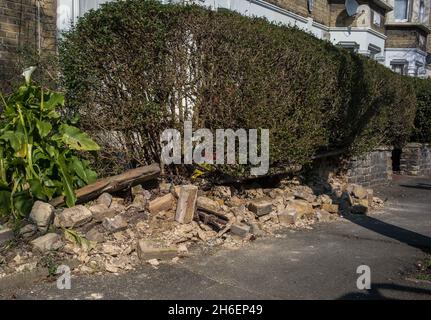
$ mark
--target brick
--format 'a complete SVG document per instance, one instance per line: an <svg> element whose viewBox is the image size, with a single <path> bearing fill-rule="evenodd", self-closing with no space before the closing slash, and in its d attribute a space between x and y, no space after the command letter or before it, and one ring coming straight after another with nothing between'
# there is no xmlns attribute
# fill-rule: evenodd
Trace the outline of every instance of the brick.
<svg viewBox="0 0 431 320"><path fill-rule="evenodd" d="M241 237L245 237L250 233L251 227L248 225L241 223L237 223L232 225L230 230L232 234L234 234Z"/></svg>
<svg viewBox="0 0 431 320"><path fill-rule="evenodd" d="M161 246L151 241L147 240L139 240L137 245L137 249L138 257L143 261L147 261L152 259L165 260L169 260L177 255L177 248L172 246L168 247Z"/></svg>
<svg viewBox="0 0 431 320"><path fill-rule="evenodd" d="M295 209L291 208L287 208L279 212L278 213L278 219L280 224L285 226L292 225L296 224L300 218L301 217Z"/></svg>
<svg viewBox="0 0 431 320"><path fill-rule="evenodd" d="M258 216L262 216L268 214L272 211L272 202L270 201L266 198L258 198L260 199L256 199L249 202L248 207L249 210L254 213Z"/></svg>
<svg viewBox="0 0 431 320"><path fill-rule="evenodd" d="M336 204L322 204L321 208L326 211L330 213L338 213L339 211L339 206Z"/></svg>
<svg viewBox="0 0 431 320"><path fill-rule="evenodd" d="M185 185L180 188L179 196L178 200L177 205L175 220L180 223L189 223L193 220L196 210L196 203L197 199L198 187L191 185Z"/></svg>
<svg viewBox="0 0 431 320"><path fill-rule="evenodd" d="M161 211L164 211L173 210L175 206L175 197L170 193L167 194L161 197L159 197L149 202L149 210L151 214L156 214Z"/></svg>

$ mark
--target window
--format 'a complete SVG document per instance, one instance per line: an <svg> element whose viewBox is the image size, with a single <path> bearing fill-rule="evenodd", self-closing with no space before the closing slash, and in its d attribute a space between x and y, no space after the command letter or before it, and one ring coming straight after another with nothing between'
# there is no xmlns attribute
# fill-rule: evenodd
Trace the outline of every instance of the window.
<svg viewBox="0 0 431 320"><path fill-rule="evenodd" d="M103 3L108 2L108 0L79 0L79 15L81 16L91 9L96 9L100 6L99 5Z"/></svg>
<svg viewBox="0 0 431 320"><path fill-rule="evenodd" d="M370 44L368 47L368 49L370 53L370 58L376 60L379 58L379 55L381 52L382 51L380 47L376 46L377 45Z"/></svg>
<svg viewBox="0 0 431 320"><path fill-rule="evenodd" d="M408 0L395 0L394 3L394 14L395 20L400 21L407 21L408 19L408 7L409 5Z"/></svg>
<svg viewBox="0 0 431 320"><path fill-rule="evenodd" d="M309 13L312 13L314 4L314 0L307 0L307 8Z"/></svg>
<svg viewBox="0 0 431 320"><path fill-rule="evenodd" d="M357 52L359 48L359 44L355 43L357 42L343 41L341 41L337 43L337 46L341 47L345 49L355 53Z"/></svg>
<svg viewBox="0 0 431 320"><path fill-rule="evenodd" d="M77 18L85 14L88 10L93 9L97 9L100 5L104 3L113 0L57 0L57 27L60 32L69 29L71 23L76 22Z"/></svg>
<svg viewBox="0 0 431 320"><path fill-rule="evenodd" d="M405 75L405 64L403 63L393 63L392 65L391 63L392 70L397 73L403 75Z"/></svg>
<svg viewBox="0 0 431 320"><path fill-rule="evenodd" d="M373 24L380 27L381 25L381 18L380 14L375 11L373 11Z"/></svg>

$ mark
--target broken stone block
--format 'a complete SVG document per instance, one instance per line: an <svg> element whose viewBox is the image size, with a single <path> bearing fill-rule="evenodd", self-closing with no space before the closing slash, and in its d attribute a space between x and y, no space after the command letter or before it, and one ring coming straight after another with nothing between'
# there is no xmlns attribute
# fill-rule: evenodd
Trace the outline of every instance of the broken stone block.
<svg viewBox="0 0 431 320"><path fill-rule="evenodd" d="M142 240L144 239L138 241L137 245L137 249L138 257L143 261L147 261L152 259L165 260L169 260L177 255L177 248L172 246L168 247L164 247L157 245L153 242L148 240Z"/></svg>
<svg viewBox="0 0 431 320"><path fill-rule="evenodd" d="M285 208L285 209L278 212L278 220L280 224L284 226L288 226L294 224L296 224L300 218L301 217L295 209L291 208Z"/></svg>
<svg viewBox="0 0 431 320"><path fill-rule="evenodd" d="M107 207L110 207L113 198L111 194L105 192L100 195L96 201L97 204L104 205Z"/></svg>
<svg viewBox="0 0 431 320"><path fill-rule="evenodd" d="M244 238L245 237L250 233L251 227L248 225L241 223L236 223L231 226L230 230L232 234L239 236Z"/></svg>
<svg viewBox="0 0 431 320"><path fill-rule="evenodd" d="M316 196L314 194L306 192L300 191L295 191L294 194L295 198L301 199L306 201L310 203L315 202L316 200Z"/></svg>
<svg viewBox="0 0 431 320"><path fill-rule="evenodd" d="M367 197L367 190L363 187L359 185L354 185L353 188L352 192L353 196L359 199L362 199Z"/></svg>
<svg viewBox="0 0 431 320"><path fill-rule="evenodd" d="M326 211L330 213L334 213L334 214L339 212L339 206L336 204L322 204L321 208Z"/></svg>
<svg viewBox="0 0 431 320"><path fill-rule="evenodd" d="M274 189L267 190L269 191L264 193L268 194L267 195L273 199L279 198L280 197L284 197L285 193L284 189L276 188Z"/></svg>
<svg viewBox="0 0 431 320"><path fill-rule="evenodd" d="M246 201L236 196L234 196L229 199L227 203L227 204L232 207L234 207L241 206L246 204Z"/></svg>
<svg viewBox="0 0 431 320"><path fill-rule="evenodd" d="M91 230L86 233L85 237L90 241L96 242L97 243L101 243L105 241L105 238L103 234L96 229L98 228L92 228Z"/></svg>
<svg viewBox="0 0 431 320"><path fill-rule="evenodd" d="M196 207L197 195L198 187L191 185L182 186L180 192L177 204L175 219L177 222L185 224L186 223L190 223L193 219L196 211Z"/></svg>
<svg viewBox="0 0 431 320"><path fill-rule="evenodd" d="M2 227L0 225L0 246L8 241L12 240L14 237L14 235L13 230L12 230L8 228Z"/></svg>
<svg viewBox="0 0 431 320"><path fill-rule="evenodd" d="M327 211L323 209L317 209L316 212L316 216L318 221L321 222L329 222L331 219L331 214Z"/></svg>
<svg viewBox="0 0 431 320"><path fill-rule="evenodd" d="M48 203L47 203L40 201L36 201L33 205L32 209L30 213L30 220L33 221L41 232L46 232L54 217L54 207Z"/></svg>
<svg viewBox="0 0 431 320"><path fill-rule="evenodd" d="M170 193L167 194L161 197L159 197L149 202L149 210L151 214L156 214L161 211L166 210L170 210L174 209L175 205L175 197Z"/></svg>
<svg viewBox="0 0 431 320"><path fill-rule="evenodd" d="M143 194L137 194L136 196L135 194L133 201L131 205L132 207L140 209L144 209L146 207L147 201L147 200Z"/></svg>
<svg viewBox="0 0 431 320"><path fill-rule="evenodd" d="M63 227L70 228L82 226L88 222L92 219L92 214L89 209L82 205L78 205L73 207L64 209L61 213L56 216L54 222L56 227Z"/></svg>
<svg viewBox="0 0 431 320"><path fill-rule="evenodd" d="M103 227L108 231L114 233L112 232L117 232L123 230L127 228L127 222L119 215L116 216L112 218L105 218L102 223Z"/></svg>
<svg viewBox="0 0 431 320"><path fill-rule="evenodd" d="M63 243L61 239L61 236L55 233L49 233L36 239L32 241L31 242L34 248L43 252L57 250L63 246Z"/></svg>
<svg viewBox="0 0 431 320"><path fill-rule="evenodd" d="M197 207L200 208L206 209L212 211L217 211L219 208L220 207L217 201L216 201L204 196L201 196L197 197Z"/></svg>
<svg viewBox="0 0 431 320"><path fill-rule="evenodd" d="M25 239L31 238L34 234L35 235L38 229L39 228L35 225L32 224L28 224L26 225L20 229L19 234L19 235Z"/></svg>
<svg viewBox="0 0 431 320"><path fill-rule="evenodd" d="M287 208L291 208L295 209L295 210L299 216L299 217L306 216L313 216L314 214L314 210L312 204L311 204L304 200L291 200L293 201L288 201Z"/></svg>
<svg viewBox="0 0 431 320"><path fill-rule="evenodd" d="M93 217L95 221L101 222L106 218L111 218L118 214L117 213L114 209L108 207L104 204L97 204L90 207L88 208L91 212Z"/></svg>
<svg viewBox="0 0 431 320"><path fill-rule="evenodd" d="M266 198L258 198L260 199L251 200L248 205L248 210L249 210L259 217L267 214L271 213L272 209L272 202L270 201Z"/></svg>

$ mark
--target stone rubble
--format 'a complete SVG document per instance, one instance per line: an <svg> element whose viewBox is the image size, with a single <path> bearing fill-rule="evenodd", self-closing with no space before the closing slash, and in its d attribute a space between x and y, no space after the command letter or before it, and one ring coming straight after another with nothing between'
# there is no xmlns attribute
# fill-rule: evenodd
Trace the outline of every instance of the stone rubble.
<svg viewBox="0 0 431 320"><path fill-rule="evenodd" d="M286 228L298 230L311 228L315 222L330 223L348 214L369 214L384 205L384 201L374 196L373 189L366 189L358 185L349 185L332 177L328 187L318 183L308 186L302 185L298 179L284 180L276 187L263 189L258 185L238 189L226 186L217 186L205 191L194 185L184 184L163 183L152 189L146 189L141 185L132 187L128 195L120 198L105 192L94 201L70 208L58 209L39 201L35 202L29 218L14 235L10 228L0 228L0 276L15 272L22 272L37 265L47 254L55 256L55 261L76 261L75 272L91 274L107 272L118 273L133 269L146 262L155 267L162 263L177 263L200 248L222 247L236 249L259 237L280 237L279 230ZM18 236L19 244L3 252L2 244ZM64 238L65 229L72 230L77 236Z"/></svg>
<svg viewBox="0 0 431 320"><path fill-rule="evenodd" d="M38 229L42 232L46 232L48 228L54 217L54 207L48 203L47 203L40 201L36 201L33 206L29 217L32 222L34 222Z"/></svg>

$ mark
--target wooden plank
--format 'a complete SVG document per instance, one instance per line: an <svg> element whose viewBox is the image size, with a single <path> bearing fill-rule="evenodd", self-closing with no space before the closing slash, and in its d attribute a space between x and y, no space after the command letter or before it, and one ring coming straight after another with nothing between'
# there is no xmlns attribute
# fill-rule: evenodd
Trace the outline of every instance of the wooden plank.
<svg viewBox="0 0 431 320"><path fill-rule="evenodd" d="M160 169L159 164L155 163L150 165L133 169L118 175L97 180L96 182L74 191L77 197L77 203L82 203L93 200L103 193L105 192L114 193L133 186L158 177L160 173ZM65 200L64 196L60 196L50 201L50 204L56 207L64 204Z"/></svg>

